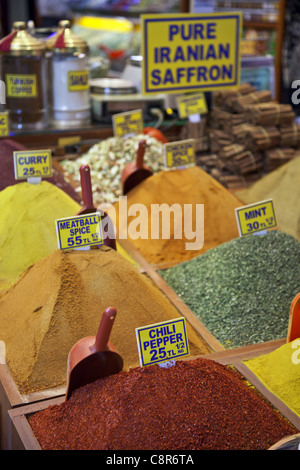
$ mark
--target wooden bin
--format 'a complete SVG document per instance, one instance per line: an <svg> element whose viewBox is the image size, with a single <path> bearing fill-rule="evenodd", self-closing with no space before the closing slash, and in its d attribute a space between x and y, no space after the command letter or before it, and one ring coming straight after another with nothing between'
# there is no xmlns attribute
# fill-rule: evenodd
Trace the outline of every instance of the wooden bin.
<svg viewBox="0 0 300 470"><path fill-rule="evenodd" d="M283 343L280 341L273 341L273 342L261 344L256 347L250 346L236 349L229 352L225 351L208 354L205 357L216 361L225 365L232 365L255 387L257 391L269 401L273 406L277 410L292 424L300 431L300 418L279 399L269 391L249 369L242 361L270 352L280 346ZM8 414L11 421L12 450L42 450L30 426L28 419L31 415L44 409L51 405L59 405L65 400L64 396L16 408L9 411Z"/></svg>

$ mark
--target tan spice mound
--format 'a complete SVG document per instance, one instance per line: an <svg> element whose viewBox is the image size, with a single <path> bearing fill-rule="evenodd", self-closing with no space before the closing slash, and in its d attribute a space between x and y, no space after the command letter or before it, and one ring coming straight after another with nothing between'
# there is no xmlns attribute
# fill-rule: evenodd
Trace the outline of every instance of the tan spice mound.
<svg viewBox="0 0 300 470"><path fill-rule="evenodd" d="M52 405L28 418L29 422L43 450L193 450L266 450L282 438L298 431L253 389L249 387L239 374L223 365L204 358L189 361L178 361L174 367L164 369L156 365L143 368L136 368L113 375L77 389L69 400L57 405Z"/></svg>
<svg viewBox="0 0 300 470"><path fill-rule="evenodd" d="M299 182L300 176L300 158L299 156L263 177L249 188L235 193L245 204L253 203L268 199L273 199L277 223L281 230L300 240L300 213L299 209L300 193L300 186Z"/></svg>
<svg viewBox="0 0 300 470"><path fill-rule="evenodd" d="M138 216L127 216L127 225L125 220L119 220L119 202L114 205L116 212L116 225L122 233L126 236L150 264L158 264L179 263L193 258L223 243L239 236L236 222L234 209L242 205L241 201L202 169L196 166L190 168L167 171L162 171L148 178L127 194L128 211L133 204L144 204L148 209L148 215L145 221L148 226L148 239L133 239L127 229ZM161 225L158 239L151 238L151 208L153 204L166 204L170 207L174 204L180 204L182 214L181 223L182 239L174 238L175 231L174 222L171 216L170 231L170 239L163 238ZM192 217L192 230L196 231L196 204L204 204L204 241L203 248L190 250L186 249L186 244L194 240L188 240L185 235L184 222L184 204L191 204L193 208ZM199 224L197 232L199 234L203 227Z"/></svg>
<svg viewBox="0 0 300 470"><path fill-rule="evenodd" d="M68 352L80 338L96 334L103 311L110 306L117 308L117 316L110 339L123 358L125 368L139 365L139 360L135 328L179 317L181 316L169 301L149 279L129 263L124 257L114 250L104 246L99 250L65 252L58 250L28 268L14 285L0 297L0 339L5 341L8 366L21 393L28 393L65 384ZM193 329L187 324L190 349L192 355L210 352L207 346Z"/></svg>

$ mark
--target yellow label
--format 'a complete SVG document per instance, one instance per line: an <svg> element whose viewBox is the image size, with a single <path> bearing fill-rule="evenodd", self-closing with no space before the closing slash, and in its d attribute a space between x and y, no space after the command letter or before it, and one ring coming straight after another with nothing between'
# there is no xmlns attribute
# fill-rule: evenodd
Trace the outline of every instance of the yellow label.
<svg viewBox="0 0 300 470"><path fill-rule="evenodd" d="M179 318L170 321L153 324L144 327L136 328L136 334L140 360L140 365L145 366L156 363L165 362L184 356L189 355L189 348L187 335L185 318Z"/></svg>
<svg viewBox="0 0 300 470"><path fill-rule="evenodd" d="M113 124L114 134L117 137L122 137L127 135L138 134L143 132L143 117L142 110L133 110L135 111L130 111L122 113L115 114L112 116L113 120Z"/></svg>
<svg viewBox="0 0 300 470"><path fill-rule="evenodd" d="M167 168L180 167L190 165L195 165L195 144L194 139L187 139L189 140L184 140L165 144L165 165Z"/></svg>
<svg viewBox="0 0 300 470"><path fill-rule="evenodd" d="M274 207L272 199L252 204L247 205L235 209L236 217L240 236L246 236L255 233L264 231L268 229L276 227L277 224Z"/></svg>
<svg viewBox="0 0 300 470"><path fill-rule="evenodd" d="M68 89L70 92L74 92L88 90L89 88L89 72L85 70L80 70L82 71L69 71L68 74Z"/></svg>
<svg viewBox="0 0 300 470"><path fill-rule="evenodd" d="M181 91L213 90L233 87L239 85L240 77L240 43L242 27L242 15L239 11L232 13L190 14L171 14L141 15L142 33L142 54L143 58L142 71L143 94L162 92L167 93L177 93Z"/></svg>
<svg viewBox="0 0 300 470"><path fill-rule="evenodd" d="M36 75L32 74L24 74L20 75L16 74L5 74L6 81L7 97L20 98L33 98L37 96L37 79Z"/></svg>
<svg viewBox="0 0 300 470"><path fill-rule="evenodd" d="M186 118L189 116L196 114L202 115L208 113L207 106L205 96L202 92L197 94L191 94L177 97L177 102L178 110L179 114L182 119Z"/></svg>
<svg viewBox="0 0 300 470"><path fill-rule="evenodd" d="M59 249L63 250L67 250L89 246L103 244L102 226L100 212L81 215L55 220L58 245Z"/></svg>
<svg viewBox="0 0 300 470"><path fill-rule="evenodd" d="M40 178L46 178L52 176L52 158L51 149L45 150L37 150L15 151L13 153L14 161L14 165L15 179Z"/></svg>
<svg viewBox="0 0 300 470"><path fill-rule="evenodd" d="M9 121L8 112L6 111L1 113L0 114L0 136L3 137L8 136L9 134Z"/></svg>

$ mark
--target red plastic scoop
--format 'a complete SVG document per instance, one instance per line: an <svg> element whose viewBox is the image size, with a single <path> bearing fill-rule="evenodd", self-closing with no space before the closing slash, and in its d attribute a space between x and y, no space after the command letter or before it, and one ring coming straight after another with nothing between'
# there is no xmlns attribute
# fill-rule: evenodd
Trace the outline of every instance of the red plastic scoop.
<svg viewBox="0 0 300 470"><path fill-rule="evenodd" d="M141 139L137 150L136 161L131 162L125 166L122 172L121 178L123 195L125 195L132 189L139 184L144 180L153 174L150 168L144 164L144 156L146 148L146 141Z"/></svg>
<svg viewBox="0 0 300 470"><path fill-rule="evenodd" d="M92 213L97 212L97 208L94 206L93 201L91 182L90 169L89 165L85 164L80 166L80 178L81 182L82 194L83 205L77 215L88 214ZM103 235L108 234L104 238L104 244L116 250L116 240L113 228L113 225L111 220L106 212L102 211L103 215L101 218Z"/></svg>
<svg viewBox="0 0 300 470"><path fill-rule="evenodd" d="M115 308L110 307L103 312L96 336L90 336L83 338L76 343L69 352L67 366L67 388L66 399L68 400L74 391L78 388L101 378L120 372L123 367L123 360L109 341L110 335L117 312Z"/></svg>
<svg viewBox="0 0 300 470"><path fill-rule="evenodd" d="M287 338L287 342L294 341L292 340L300 338L300 293L296 295L291 304L290 310L289 321Z"/></svg>

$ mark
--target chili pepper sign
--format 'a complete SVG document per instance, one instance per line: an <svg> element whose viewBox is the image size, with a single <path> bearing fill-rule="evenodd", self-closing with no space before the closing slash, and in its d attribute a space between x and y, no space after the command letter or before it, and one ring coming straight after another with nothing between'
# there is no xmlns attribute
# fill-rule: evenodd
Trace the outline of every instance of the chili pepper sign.
<svg viewBox="0 0 300 470"><path fill-rule="evenodd" d="M148 94L162 92L177 93L181 91L210 91L222 88L235 87L239 85L240 77L240 41L242 26L242 17L240 12L218 14L217 13L198 15L191 14L151 15L141 15L142 24L143 84L143 93Z"/></svg>

